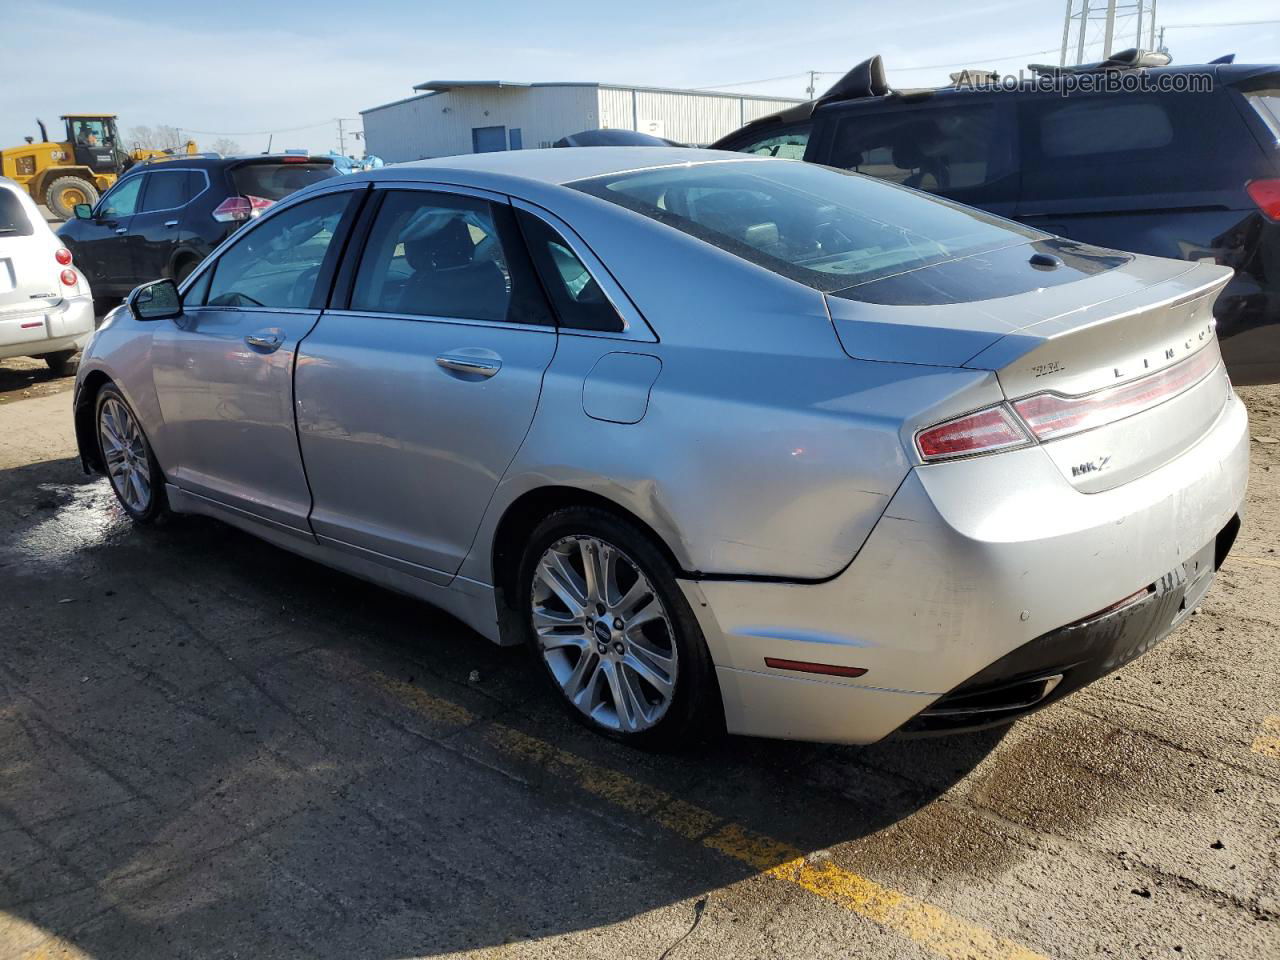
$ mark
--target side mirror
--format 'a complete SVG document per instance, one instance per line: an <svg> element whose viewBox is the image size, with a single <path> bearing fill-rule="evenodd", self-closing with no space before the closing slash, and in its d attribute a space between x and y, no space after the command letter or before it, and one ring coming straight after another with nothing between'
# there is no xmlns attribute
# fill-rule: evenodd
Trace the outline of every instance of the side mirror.
<svg viewBox="0 0 1280 960"><path fill-rule="evenodd" d="M92 205L85 203L74 204L74 215L76 219L83 219L85 220L92 219Z"/></svg>
<svg viewBox="0 0 1280 960"><path fill-rule="evenodd" d="M182 315L182 303L176 284L172 279L161 279L137 287L131 292L126 300L127 309L137 321L152 321L177 318Z"/></svg>

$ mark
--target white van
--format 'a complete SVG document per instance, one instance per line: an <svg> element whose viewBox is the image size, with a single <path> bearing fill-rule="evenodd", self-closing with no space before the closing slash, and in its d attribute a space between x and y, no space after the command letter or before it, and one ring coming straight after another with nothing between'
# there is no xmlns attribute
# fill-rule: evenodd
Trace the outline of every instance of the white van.
<svg viewBox="0 0 1280 960"><path fill-rule="evenodd" d="M71 253L54 234L30 197L20 185L0 176L0 359L20 356L43 357L54 374L61 376L75 372L72 360L87 341L94 328L93 298L87 281L74 265Z"/></svg>

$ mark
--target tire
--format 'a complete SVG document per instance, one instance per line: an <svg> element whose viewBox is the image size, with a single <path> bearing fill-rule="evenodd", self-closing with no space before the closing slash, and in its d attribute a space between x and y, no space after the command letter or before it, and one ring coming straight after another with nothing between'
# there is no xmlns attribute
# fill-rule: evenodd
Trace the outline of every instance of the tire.
<svg viewBox="0 0 1280 960"><path fill-rule="evenodd" d="M64 377L73 375L76 371L78 364L74 361L77 351L73 350L65 350L43 355L43 359L55 377Z"/></svg>
<svg viewBox="0 0 1280 960"><path fill-rule="evenodd" d="M164 488L164 478L147 439L133 411L123 396L113 384L102 386L95 401L94 430L102 463L116 497L127 514L136 522L145 524L154 522L169 513Z"/></svg>
<svg viewBox="0 0 1280 960"><path fill-rule="evenodd" d="M96 204L100 196L94 185L78 176L63 176L55 179L47 186L45 193L45 204L53 214L63 220L74 219L74 206L79 203Z"/></svg>
<svg viewBox="0 0 1280 960"><path fill-rule="evenodd" d="M532 532L520 562L516 594L518 618L537 663L570 715L597 732L641 749L670 749L723 731L723 713L711 659L699 625L676 582L677 571L647 533L627 519L596 507L568 507L550 514ZM586 557L593 557L592 580L586 579ZM610 579L613 585L605 592L591 584Z"/></svg>

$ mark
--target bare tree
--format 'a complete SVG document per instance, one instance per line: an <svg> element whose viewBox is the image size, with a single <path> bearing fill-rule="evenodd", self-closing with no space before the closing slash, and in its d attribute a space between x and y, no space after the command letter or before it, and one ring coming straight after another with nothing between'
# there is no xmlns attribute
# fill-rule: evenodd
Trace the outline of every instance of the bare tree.
<svg viewBox="0 0 1280 960"><path fill-rule="evenodd" d="M185 142L177 128L162 124L154 127L148 126L137 126L130 128L126 140L131 147L147 150L164 150L168 149L177 150L183 147Z"/></svg>
<svg viewBox="0 0 1280 960"><path fill-rule="evenodd" d="M214 152L227 156L241 154L243 151L239 143L229 138L223 137L214 141L210 149Z"/></svg>

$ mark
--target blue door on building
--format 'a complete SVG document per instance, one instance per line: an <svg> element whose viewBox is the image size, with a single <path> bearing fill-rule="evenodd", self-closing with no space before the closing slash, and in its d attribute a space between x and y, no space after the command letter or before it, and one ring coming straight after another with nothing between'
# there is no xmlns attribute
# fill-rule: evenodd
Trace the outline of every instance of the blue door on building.
<svg viewBox="0 0 1280 960"><path fill-rule="evenodd" d="M522 150L522 128L511 128L509 132L509 144L511 150Z"/></svg>
<svg viewBox="0 0 1280 960"><path fill-rule="evenodd" d="M506 126L489 126L472 128L473 153L478 153L503 151L507 149Z"/></svg>

